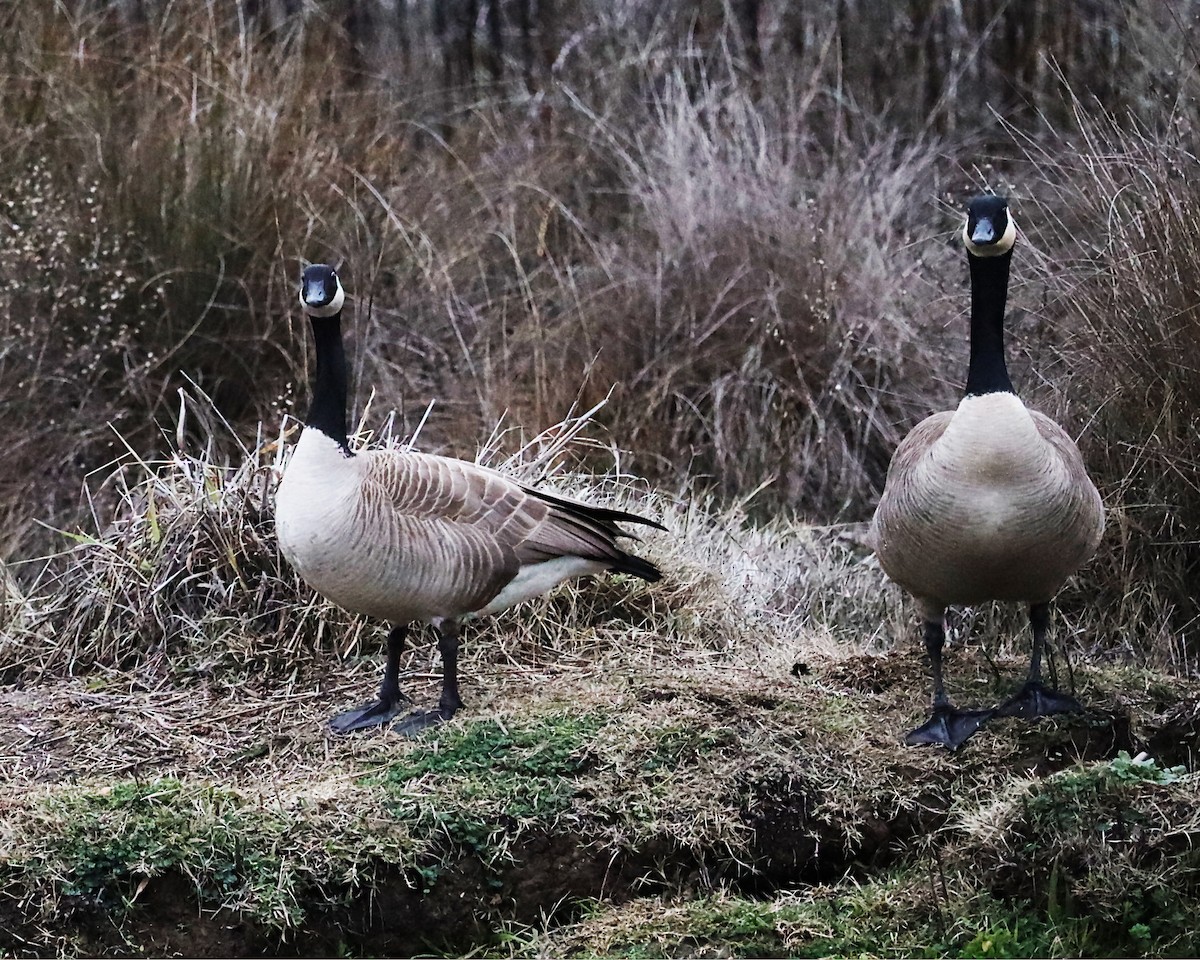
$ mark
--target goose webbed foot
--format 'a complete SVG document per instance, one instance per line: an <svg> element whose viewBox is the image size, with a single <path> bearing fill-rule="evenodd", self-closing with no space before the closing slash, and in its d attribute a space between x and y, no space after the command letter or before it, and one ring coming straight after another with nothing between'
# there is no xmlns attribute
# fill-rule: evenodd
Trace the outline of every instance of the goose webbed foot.
<svg viewBox="0 0 1200 960"><path fill-rule="evenodd" d="M960 746L993 717L995 710L960 710L948 704L944 704L934 708L929 720L909 733L905 738L906 745L942 745L954 751Z"/></svg>
<svg viewBox="0 0 1200 960"><path fill-rule="evenodd" d="M456 713L460 703L450 703L442 701L435 709L414 712L397 721L391 729L401 735L412 736L422 731L450 720Z"/></svg>
<svg viewBox="0 0 1200 960"><path fill-rule="evenodd" d="M1083 707L1074 697L1055 690L1048 689L1042 682L1036 680L1027 682L1018 693L995 710L996 716L1029 719L1060 713L1068 713L1083 712Z"/></svg>
<svg viewBox="0 0 1200 960"><path fill-rule="evenodd" d="M409 699L401 693L393 697L381 697L357 709L344 712L332 717L329 722L330 728L337 733L346 733L357 730L386 725L400 713Z"/></svg>
<svg viewBox="0 0 1200 960"><path fill-rule="evenodd" d="M330 726L337 734L389 724L401 713L402 705L412 701L399 690L399 663L404 644L406 628L402 626L393 629L389 637L387 666L378 698L358 709L339 714L330 720ZM462 705L458 690L457 656L458 650L458 623L451 619L438 619L433 622L439 633L439 650L443 659L443 679L441 695L437 706L430 710L419 710L402 717L392 726L392 730L402 735L410 736L451 719Z"/></svg>

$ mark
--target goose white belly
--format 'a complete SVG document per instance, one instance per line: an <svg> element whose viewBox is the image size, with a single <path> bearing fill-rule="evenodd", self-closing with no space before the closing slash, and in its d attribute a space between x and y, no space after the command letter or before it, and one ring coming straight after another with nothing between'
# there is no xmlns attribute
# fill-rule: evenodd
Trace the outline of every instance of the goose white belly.
<svg viewBox="0 0 1200 960"><path fill-rule="evenodd" d="M281 552L309 586L328 599L349 610L393 621L427 620L446 615L446 605L429 587L437 578L427 564L407 564L390 527L380 524L375 537L367 536L360 501L362 487L361 458L346 456L337 443L316 430L305 428L277 489L275 507L276 533Z"/></svg>
<svg viewBox="0 0 1200 960"><path fill-rule="evenodd" d="M607 563L574 556L564 556L533 564L522 566L516 576L477 614L488 614L495 613L521 602L542 595L568 579L600 573L609 568Z"/></svg>
<svg viewBox="0 0 1200 960"><path fill-rule="evenodd" d="M988 600L1049 601L1069 575L1090 556L1095 547L1094 525L1079 521L1090 509L1099 509L1098 497L1073 485L1058 450L1043 438L1029 411L1013 394L1001 393L966 398L923 457L886 489L875 518L876 551L887 575L917 596L942 603L973 603Z"/></svg>

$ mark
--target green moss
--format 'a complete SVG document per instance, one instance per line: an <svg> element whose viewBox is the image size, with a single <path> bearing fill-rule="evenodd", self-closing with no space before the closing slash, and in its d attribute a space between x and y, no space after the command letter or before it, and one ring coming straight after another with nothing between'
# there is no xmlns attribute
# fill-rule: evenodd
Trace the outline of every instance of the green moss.
<svg viewBox="0 0 1200 960"><path fill-rule="evenodd" d="M101 789L74 787L42 797L26 815L23 843L2 859L7 875L22 887L51 894L51 901L91 905L119 915L135 908L143 886L157 878L173 873L191 878L201 901L211 906L229 906L273 929L296 928L311 904L346 898L356 885L338 877L370 875L371 864L404 863L409 848L404 835L344 823L348 833L330 840L318 821L294 817L289 811L215 786L160 779L145 782L122 781Z"/></svg>
<svg viewBox="0 0 1200 960"><path fill-rule="evenodd" d="M476 774L504 774L521 777L546 778L573 775L581 771L584 760L579 752L608 718L598 714L552 714L503 724L493 718L470 723L460 729L447 731L438 742L437 748L403 760L389 767L382 779L385 784L402 787L424 775L461 777Z"/></svg>
<svg viewBox="0 0 1200 960"><path fill-rule="evenodd" d="M430 860L419 868L427 890L438 878L442 863L456 855L469 852L490 866L505 855L512 840L531 827L547 828L570 807L574 793L572 778L583 772L589 763L586 746L609 718L594 714L548 714L523 722L486 719L445 731L436 748L415 754L392 765L369 781L382 785L392 796L388 807L425 844Z"/></svg>
<svg viewBox="0 0 1200 960"><path fill-rule="evenodd" d="M289 822L281 813L247 805L239 795L209 786L186 786L177 780L165 779L142 782L122 781L102 790L76 788L47 796L34 815L46 829L22 863L9 862L32 875L57 879L59 895L71 899L86 899L120 911L132 905L141 883L173 871L191 876L204 899L221 903L231 900L253 905L261 916L287 925L295 921L294 878L278 852L278 840L289 831Z"/></svg>

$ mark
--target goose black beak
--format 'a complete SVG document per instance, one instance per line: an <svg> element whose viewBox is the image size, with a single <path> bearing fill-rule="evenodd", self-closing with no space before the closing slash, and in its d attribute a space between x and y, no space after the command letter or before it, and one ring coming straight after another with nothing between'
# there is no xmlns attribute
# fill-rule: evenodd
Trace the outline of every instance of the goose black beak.
<svg viewBox="0 0 1200 960"><path fill-rule="evenodd" d="M993 223L991 217L981 217L977 221L971 234L971 242L975 244L982 245L991 243L995 241L997 237L996 231Z"/></svg>
<svg viewBox="0 0 1200 960"><path fill-rule="evenodd" d="M321 282L306 282L303 287L302 294L302 299L305 305L315 308L321 308L332 302L333 296L328 292L325 284Z"/></svg>

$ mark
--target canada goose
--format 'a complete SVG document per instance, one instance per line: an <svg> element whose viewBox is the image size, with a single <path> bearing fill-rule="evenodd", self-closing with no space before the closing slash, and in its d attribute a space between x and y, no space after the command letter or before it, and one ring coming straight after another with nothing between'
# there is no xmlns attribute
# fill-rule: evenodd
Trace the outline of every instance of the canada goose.
<svg viewBox="0 0 1200 960"><path fill-rule="evenodd" d="M1082 709L1075 699L1042 685L1041 663L1050 616L1050 602L1069 576L1095 553L1105 527L1102 503L1073 440L1047 416L1027 408L1016 395L1005 365L1003 327L1009 272L1017 230L1004 198L984 195L969 202L963 234L971 275L970 356L965 395L956 410L937 413L918 424L896 448L872 523L871 539L885 573L918 599L933 673L932 718L906 736L907 744L941 743L954 750L993 715L1031 717ZM942 671L945 608L952 604L974 604L990 600L1028 602L1033 641L1027 681L1019 693L995 710L957 710L944 690Z"/></svg>
<svg viewBox="0 0 1200 960"><path fill-rule="evenodd" d="M332 718L331 725L338 733L385 724L400 712L399 664L410 622L429 622L438 633L444 674L438 707L414 713L396 726L409 734L452 717L461 704L457 679L458 623L465 617L492 613L545 592L566 579L616 570L654 583L662 574L652 563L618 549L619 521L664 529L659 523L624 512L591 506L531 489L497 472L466 461L418 453L378 450L351 452L346 433L347 374L340 322L345 293L334 268L320 264L303 269L299 299L312 327L317 357L311 404L305 425L276 493L276 533L282 553L314 590L346 609L391 621L385 672L377 700Z"/></svg>

